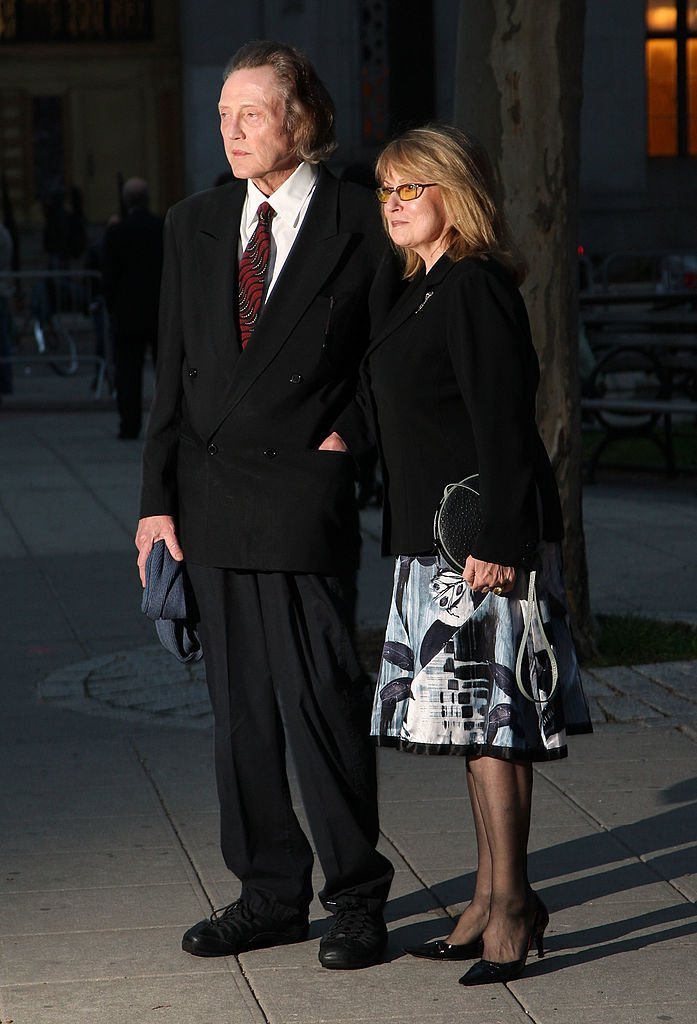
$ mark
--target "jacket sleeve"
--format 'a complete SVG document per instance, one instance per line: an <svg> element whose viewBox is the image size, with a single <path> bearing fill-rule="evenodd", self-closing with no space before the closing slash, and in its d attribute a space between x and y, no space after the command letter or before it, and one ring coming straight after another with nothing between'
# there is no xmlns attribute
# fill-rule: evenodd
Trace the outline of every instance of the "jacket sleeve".
<svg viewBox="0 0 697 1024"><path fill-rule="evenodd" d="M369 380L369 373L365 360L360 369L355 396L338 418L335 424L334 429L344 441L355 462L359 463L376 445L376 432Z"/></svg>
<svg viewBox="0 0 697 1024"><path fill-rule="evenodd" d="M164 234L164 257L159 309L158 350L155 390L144 447L140 517L163 514L176 517L177 507L176 464L182 400L182 368L184 357L184 349L180 302L180 280L181 268L173 214L171 209L165 221Z"/></svg>
<svg viewBox="0 0 697 1024"><path fill-rule="evenodd" d="M458 382L471 421L477 457L483 525L472 552L479 559L506 565L521 565L532 555L539 538L536 480L536 460L539 441L535 419L535 396L539 375L538 363L530 335L525 307L516 287L484 269L476 269L462 275L447 312L447 344Z"/></svg>
<svg viewBox="0 0 697 1024"><path fill-rule="evenodd" d="M375 270L373 281L368 295L369 329L366 338L359 339L362 352L367 346L370 338L375 336L404 286L395 254L387 242L383 228L376 217L369 233L369 249ZM368 369L364 359L359 370L355 396L333 425L333 429L342 437L355 461L360 462L375 446L375 428Z"/></svg>

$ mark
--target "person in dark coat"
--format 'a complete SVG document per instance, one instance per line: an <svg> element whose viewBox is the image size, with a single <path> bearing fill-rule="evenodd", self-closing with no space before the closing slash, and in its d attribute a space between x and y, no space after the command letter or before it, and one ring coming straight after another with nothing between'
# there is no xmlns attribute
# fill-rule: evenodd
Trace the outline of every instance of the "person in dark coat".
<svg viewBox="0 0 697 1024"><path fill-rule="evenodd" d="M540 373L519 285L523 275L494 196L487 156L475 139L450 126L430 125L409 131L386 146L377 163L378 196L388 234L402 257L409 286L369 344L362 369L363 401L372 416L385 481L383 542L385 552L396 556L393 596L375 697L372 731L380 743L417 754L464 755L478 849L478 867L473 898L446 939L407 948L414 956L441 961L478 960L461 980L464 986L509 981L523 973L528 949L535 941L541 954L548 912L528 881L527 852L532 790L532 762L564 758L568 733L591 731L570 632L561 567L562 516L553 470L535 424L535 397ZM481 523L457 571L434 546L434 513L447 487L468 478L480 495ZM352 448L351 424L338 423L337 431Z"/></svg>
<svg viewBox="0 0 697 1024"><path fill-rule="evenodd" d="M13 382L12 363L8 361L11 354L12 302L14 286L12 281L0 280L0 357L5 357L7 362L0 358L0 402L3 394L11 394L13 389ZM13 248L13 242L11 234L0 220L0 273L8 273L12 272Z"/></svg>
<svg viewBox="0 0 697 1024"><path fill-rule="evenodd" d="M223 853L227 866L241 881L241 897L185 932L182 948L197 956L222 956L306 939L314 854L292 806L286 758L290 752L325 883L319 898L335 919L320 942L319 960L326 969L364 968L380 960L387 940L383 909L394 870L379 850L375 757L369 735L370 690L356 658L342 580L356 570L359 548L353 460L334 431L334 422L352 400L362 351L392 302L395 278L374 198L366 188L337 180L323 165L335 147L332 101L308 60L291 46L261 40L241 47L226 69L219 105L221 137L236 180L182 201L167 214L156 390L144 451L141 517L136 537L141 575L153 544L163 538L174 558L185 559L201 618L200 632L215 720L215 749Z"/></svg>
<svg viewBox="0 0 697 1024"><path fill-rule="evenodd" d="M142 421L142 393L144 364L147 352L156 360L158 311L163 257L163 219L150 211L147 182L135 177L127 180L123 187L123 201L125 212L123 219L107 228L103 245L104 295L111 320L114 355L115 382L120 423L118 437L123 440L139 438Z"/></svg>

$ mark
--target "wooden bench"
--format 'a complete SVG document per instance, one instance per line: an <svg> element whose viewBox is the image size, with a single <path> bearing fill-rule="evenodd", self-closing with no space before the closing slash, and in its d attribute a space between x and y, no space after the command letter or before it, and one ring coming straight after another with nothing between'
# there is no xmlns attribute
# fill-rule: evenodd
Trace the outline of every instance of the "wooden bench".
<svg viewBox="0 0 697 1024"><path fill-rule="evenodd" d="M674 474L676 470L673 436L673 417L697 418L697 401L685 398L645 398L638 395L624 398L606 397L586 397L581 399L581 408L583 412L592 414L605 432L594 451L587 469L587 478L589 482L593 481L600 456L612 442L629 437L643 436L654 442L663 454L668 472ZM662 434L655 431L659 423L662 427Z"/></svg>

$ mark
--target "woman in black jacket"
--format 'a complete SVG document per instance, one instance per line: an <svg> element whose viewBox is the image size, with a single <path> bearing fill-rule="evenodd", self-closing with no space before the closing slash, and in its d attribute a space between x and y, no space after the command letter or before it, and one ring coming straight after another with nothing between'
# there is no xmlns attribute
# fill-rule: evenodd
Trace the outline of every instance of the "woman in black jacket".
<svg viewBox="0 0 697 1024"><path fill-rule="evenodd" d="M524 304L518 289L522 275L512 252L504 219L494 202L488 160L475 140L452 127L432 125L410 131L388 145L377 162L378 193L388 234L403 259L409 285L368 349L363 373L382 461L385 489L384 547L397 558L393 596L375 700L373 730L380 742L413 752L464 754L478 846L477 879L473 898L446 939L407 950L415 955L440 960L480 958L460 981L467 985L509 980L520 975L533 940L540 955L549 914L527 880L527 852L532 786L532 762L566 756L566 734L591 730L568 624L560 556L562 518L553 472L535 423L535 400L539 371ZM460 576L433 549L433 515L446 485L478 473L482 523ZM528 587L534 569L539 612L526 636L523 623L534 605Z"/></svg>

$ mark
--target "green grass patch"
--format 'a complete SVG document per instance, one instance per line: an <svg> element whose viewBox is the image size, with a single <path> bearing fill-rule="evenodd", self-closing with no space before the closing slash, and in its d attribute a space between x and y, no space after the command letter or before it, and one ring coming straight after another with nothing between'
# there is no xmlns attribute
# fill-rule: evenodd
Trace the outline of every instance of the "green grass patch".
<svg viewBox="0 0 697 1024"><path fill-rule="evenodd" d="M635 436L615 439L606 447L602 454L598 465L626 466L640 469L665 471L666 467L665 457L658 445L647 436ZM678 469L685 471L697 471L697 428L693 425L681 425L673 429L673 445L676 465ZM584 429L582 439L582 456L585 463L589 462L597 447L605 435L604 431L594 428ZM662 425L658 423L653 429L656 437L663 439Z"/></svg>
<svg viewBox="0 0 697 1024"><path fill-rule="evenodd" d="M599 615L595 617L598 625L598 656L587 663L587 667L627 666L669 661L697 660L697 627L689 624L648 619L639 616ZM356 639L360 660L365 670L371 673L378 671L384 634L382 629L360 630Z"/></svg>
<svg viewBox="0 0 697 1024"><path fill-rule="evenodd" d="M618 665L635 665L659 662L697 659L697 627L689 624L648 619L638 616L598 615L596 619L599 630L597 640L599 656L588 664L591 668Z"/></svg>

